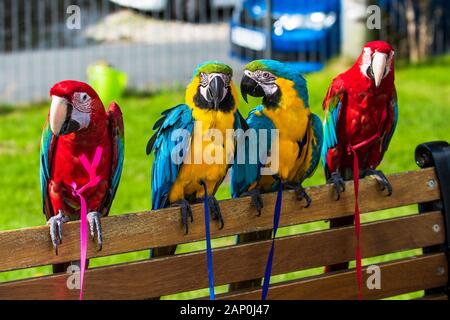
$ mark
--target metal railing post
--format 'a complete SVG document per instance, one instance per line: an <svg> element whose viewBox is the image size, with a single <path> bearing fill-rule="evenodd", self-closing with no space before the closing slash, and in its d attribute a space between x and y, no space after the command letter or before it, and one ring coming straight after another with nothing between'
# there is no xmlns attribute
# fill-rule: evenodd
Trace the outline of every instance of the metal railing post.
<svg viewBox="0 0 450 320"><path fill-rule="evenodd" d="M272 27L273 29L272 20L272 7L273 9L272 2L274 0L266 0L267 11L266 22L266 31L267 35L266 40L266 47L265 56L268 60L272 58Z"/></svg>

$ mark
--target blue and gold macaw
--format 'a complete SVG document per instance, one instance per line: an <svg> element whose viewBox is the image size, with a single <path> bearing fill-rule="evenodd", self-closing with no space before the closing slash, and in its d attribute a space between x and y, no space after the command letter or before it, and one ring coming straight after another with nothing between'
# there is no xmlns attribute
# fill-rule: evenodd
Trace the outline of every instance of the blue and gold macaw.
<svg viewBox="0 0 450 320"><path fill-rule="evenodd" d="M322 125L319 117L311 112L309 108L306 81L301 75L287 64L272 60L256 60L246 65L241 85L241 92L245 101L248 95L264 98L262 104L251 111L247 119L247 123L250 129L267 129L266 141L262 141L258 134L258 145L265 142L269 153L277 147L279 152L278 171L270 175L261 175L261 168L268 165L259 157L257 164L251 164L247 156L245 164L235 163L232 170L232 197L238 197L246 194L250 195L259 215L263 205L259 193L275 191L280 182L287 188L296 190L299 200L306 199L306 206L310 206L311 200L302 186L302 182L313 174L319 162L323 139ZM272 141L271 130L278 130L279 139Z"/></svg>
<svg viewBox="0 0 450 320"><path fill-rule="evenodd" d="M284 188L294 189L299 200L306 199L306 207L310 205L311 200L302 186L302 182L313 174L319 162L323 138L322 125L319 117L311 113L309 108L306 81L301 75L286 64L272 60L256 60L246 65L241 83L241 93L247 102L247 94L256 97L263 97L262 104L251 111L247 119L248 127L257 131L257 161L253 163L250 151L252 143L247 139L242 142L245 146L246 153L244 163L240 163L237 156L232 168L231 179L231 189L233 198L249 194L260 216L263 205L260 193L276 191L281 183ZM271 238L272 229L238 235L238 243L242 243ZM229 287L232 291L250 287L257 287L261 285L261 278L233 284ZM262 167L272 167L271 174L261 174ZM278 130L278 139L274 139L273 130ZM258 134L261 129L266 131L265 135ZM278 161L278 166L272 166L274 161ZM261 152L264 143L266 152ZM279 155L278 159L274 157L275 153ZM269 154L272 159L268 160Z"/></svg>
<svg viewBox="0 0 450 320"><path fill-rule="evenodd" d="M245 125L245 121L237 110L239 101L236 89L232 81L232 68L222 63L214 61L208 61L198 66L194 72L193 77L186 90L185 103L164 111L161 118L154 125L156 132L149 141L147 148L147 154L154 152L155 157L152 170L152 209L158 209L173 206L181 207L182 223L188 233L188 220L193 218L190 204L198 202L205 196L205 185L208 192L209 208L214 219L219 220L220 228L224 226L218 203L214 196L219 186L225 177L234 156L236 139L234 135L227 135L227 130L238 129ZM176 247L154 249L151 255L156 256L174 254ZM211 130L216 130L224 139L210 138ZM210 150L214 150L210 154L216 161L205 161L205 154Z"/></svg>

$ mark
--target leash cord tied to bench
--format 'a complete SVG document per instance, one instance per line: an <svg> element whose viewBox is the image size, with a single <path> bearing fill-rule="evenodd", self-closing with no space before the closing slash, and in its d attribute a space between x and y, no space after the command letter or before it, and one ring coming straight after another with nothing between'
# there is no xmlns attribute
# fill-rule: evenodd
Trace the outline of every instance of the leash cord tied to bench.
<svg viewBox="0 0 450 320"><path fill-rule="evenodd" d="M89 175L89 182L83 186L78 189L76 184L74 181L71 185L72 189L73 189L72 194L80 199L80 260L80 292L79 299L82 300L83 298L83 294L84 276L86 267L87 245L87 202L82 193L86 190L94 187L101 181L101 177L96 175L97 168L100 162L103 150L103 147L97 147L92 164L90 163L85 154L81 154L80 161L85 169Z"/></svg>
<svg viewBox="0 0 450 320"><path fill-rule="evenodd" d="M356 271L358 287L358 300L362 300L362 259L360 243L361 224L360 220L359 197L359 161L358 156L356 151L361 148L368 145L380 137L378 133L371 137L355 145L348 144L347 149L348 154L353 154L353 176L354 182L355 204L354 217L355 223L356 245L356 252L355 256L356 264Z"/></svg>
<svg viewBox="0 0 450 320"><path fill-rule="evenodd" d="M208 280L209 284L210 300L215 300L214 282L213 263L211 243L210 228L210 220L208 191L207 190L206 182L202 181L201 183L203 186L205 195L204 196L204 211L205 231L207 258Z"/></svg>
<svg viewBox="0 0 450 320"><path fill-rule="evenodd" d="M281 213L282 195L282 190L283 188L281 180L279 184L274 213L273 228L273 233L271 247L267 261L266 265L263 285L262 290L262 295L261 299L266 301L268 292L270 281L272 267L275 245L275 239L279 223Z"/></svg>

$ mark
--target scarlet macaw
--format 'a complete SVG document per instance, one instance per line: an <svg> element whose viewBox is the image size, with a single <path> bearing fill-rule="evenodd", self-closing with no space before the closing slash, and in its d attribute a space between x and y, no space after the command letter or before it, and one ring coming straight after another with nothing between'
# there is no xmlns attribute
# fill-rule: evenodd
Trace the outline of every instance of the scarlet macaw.
<svg viewBox="0 0 450 320"><path fill-rule="evenodd" d="M172 206L180 206L182 223L186 233L188 232L188 220L193 218L190 204L200 202L205 195L203 184L207 186L210 211L214 219L218 221L221 229L223 225L223 221L218 203L214 195L225 177L235 150L235 140L227 137L226 130L240 129L245 121L238 111L239 101L235 87L232 81L232 69L225 64L215 61L208 61L198 66L194 72L192 79L186 90L185 103L164 111L161 118L153 125L156 132L151 138L147 147L147 155L154 151L155 157L152 169L152 210ZM152 249L152 257L174 254L176 246L161 248ZM207 150L214 150L221 160L209 163L203 158ZM223 141L212 139L209 135L215 128L222 135ZM185 135L173 141L173 135L182 128ZM174 150L180 151L179 156L181 161L174 161L173 156ZM201 159L197 164L195 159Z"/></svg>
<svg viewBox="0 0 450 320"><path fill-rule="evenodd" d="M392 193L391 185L381 171L375 170L380 163L388 147L396 127L398 116L397 98L394 82L394 50L389 44L383 41L374 41L366 44L360 56L351 68L334 79L323 102L323 107L325 112L324 123L324 143L322 153L326 176L329 182L333 183L338 197L343 190L343 180L353 179L353 155L347 151L349 146L355 146L370 139L375 139L355 150L359 160L360 176L374 175L384 188L388 189L388 195Z"/></svg>
<svg viewBox="0 0 450 320"><path fill-rule="evenodd" d="M394 81L394 50L389 44L383 41L373 41L365 45L360 56L350 69L336 77L329 88L323 103L325 113L323 125L324 129L324 143L322 151L322 157L327 181L334 185L338 201L341 192L345 191L344 180L354 179L354 170L358 169L359 177L374 176L381 185L382 190L387 190L388 195L392 195L392 187L382 172L376 169L388 148L397 124L398 116L397 96ZM353 224L353 217L344 217L330 220L330 227L336 227ZM328 267L329 271L347 268L347 263ZM359 229L359 209L355 207L356 228ZM360 262L357 253L357 269ZM357 164L353 159L358 159Z"/></svg>
<svg viewBox="0 0 450 320"><path fill-rule="evenodd" d="M50 89L51 104L47 121L43 129L41 142L40 165L41 188L44 214L47 218L53 245L57 254L58 244L62 242L62 230L64 222L80 219L80 200L73 192L73 185L82 186L88 182L89 176L80 160L84 154L90 162L99 146L103 151L96 173L101 179L97 186L86 190L83 194L87 203L89 225L92 238L97 234L98 246L102 248L102 233L100 221L101 217L108 215L120 181L124 156L124 130L121 110L116 103L112 103L106 113L102 103L96 92L88 85L79 81L66 80L56 84Z"/></svg>

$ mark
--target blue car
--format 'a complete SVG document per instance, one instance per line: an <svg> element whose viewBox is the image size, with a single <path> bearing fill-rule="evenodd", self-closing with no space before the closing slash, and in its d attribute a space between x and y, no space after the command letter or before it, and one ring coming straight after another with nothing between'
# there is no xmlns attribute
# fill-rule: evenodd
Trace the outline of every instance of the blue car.
<svg viewBox="0 0 450 320"><path fill-rule="evenodd" d="M270 15L270 26L267 20L267 0L243 0L236 8L231 23L231 33L232 55L246 61L267 57L267 53L269 42L267 38L269 27L271 31L271 58L283 61L294 62L301 72L313 72L322 69L325 62L333 56L339 53L341 36L340 27L340 0L272 0L272 9Z"/></svg>

